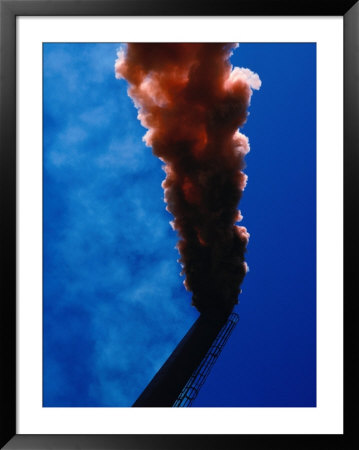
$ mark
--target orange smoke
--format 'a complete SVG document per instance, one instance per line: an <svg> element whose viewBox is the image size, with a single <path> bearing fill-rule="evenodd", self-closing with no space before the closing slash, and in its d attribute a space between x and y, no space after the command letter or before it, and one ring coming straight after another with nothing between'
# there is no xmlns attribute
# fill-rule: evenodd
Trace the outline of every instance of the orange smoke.
<svg viewBox="0 0 359 450"><path fill-rule="evenodd" d="M138 116L143 126L148 129L144 141L165 164L166 178L162 184L168 211L174 215L173 227L179 232L178 250L181 256L180 261L186 276L185 285L193 294L193 303L200 312L216 309L229 313L237 302L241 283L247 271L244 255L249 236L245 228L234 224L242 219L237 209L247 178L243 172L245 155L249 150L248 139L237 131L245 122L253 88L258 90L261 83L258 76L247 69L232 68L229 59L236 44L128 44L126 51L120 51L116 63L116 76L127 80L129 84L128 92L139 111Z"/></svg>

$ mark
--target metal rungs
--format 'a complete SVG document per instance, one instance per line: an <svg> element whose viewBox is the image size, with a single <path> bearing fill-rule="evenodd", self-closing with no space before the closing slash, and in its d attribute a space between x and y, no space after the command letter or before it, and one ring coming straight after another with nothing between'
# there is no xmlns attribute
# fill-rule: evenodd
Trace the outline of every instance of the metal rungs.
<svg viewBox="0 0 359 450"><path fill-rule="evenodd" d="M173 405L173 407L189 407L197 396L200 389L204 383L210 371L217 359L239 319L238 313L231 313L227 321L217 336L207 353L198 367L193 373Z"/></svg>

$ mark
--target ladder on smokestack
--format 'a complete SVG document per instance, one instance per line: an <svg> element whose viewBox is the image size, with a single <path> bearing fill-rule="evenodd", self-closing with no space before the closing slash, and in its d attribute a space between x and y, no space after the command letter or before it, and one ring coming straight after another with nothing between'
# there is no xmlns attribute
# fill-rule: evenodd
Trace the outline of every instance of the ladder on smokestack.
<svg viewBox="0 0 359 450"><path fill-rule="evenodd" d="M219 333L199 366L193 373L181 392L172 407L189 407L197 396L200 389L204 383L210 371L217 359L232 332L239 319L238 313L231 313L227 321Z"/></svg>

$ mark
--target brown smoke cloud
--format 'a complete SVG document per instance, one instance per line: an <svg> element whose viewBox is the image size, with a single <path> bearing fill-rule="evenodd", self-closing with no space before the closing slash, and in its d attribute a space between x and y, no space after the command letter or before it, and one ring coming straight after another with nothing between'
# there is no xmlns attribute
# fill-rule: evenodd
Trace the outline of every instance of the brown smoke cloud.
<svg viewBox="0 0 359 450"><path fill-rule="evenodd" d="M244 156L249 150L248 139L237 130L246 120L252 89L259 89L261 83L258 76L247 69L232 68L229 59L236 44L174 43L168 44L134 43L127 45L126 49L119 52L115 67L117 77L126 79L129 84L128 92L138 109L138 118L148 130L143 140L165 164L166 178L163 183L166 208L174 217L172 225L179 235L178 249L181 255L180 260L186 278L184 284L193 293L192 302L200 312L216 309L229 313L238 301L240 286L248 268L244 258L249 235L245 227L236 225L242 218L237 208L248 177L242 172L245 165Z"/></svg>

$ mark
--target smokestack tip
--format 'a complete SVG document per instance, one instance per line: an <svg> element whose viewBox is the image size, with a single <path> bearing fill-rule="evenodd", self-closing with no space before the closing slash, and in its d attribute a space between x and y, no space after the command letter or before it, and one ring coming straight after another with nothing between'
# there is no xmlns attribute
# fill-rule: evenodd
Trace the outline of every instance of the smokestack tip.
<svg viewBox="0 0 359 450"><path fill-rule="evenodd" d="M225 303L218 299L216 303L209 303L207 298L207 301L203 301L203 303L195 303L194 305L201 315L206 317L215 319L222 320L220 319L226 320L233 310L235 305L238 304L238 300L236 301Z"/></svg>

